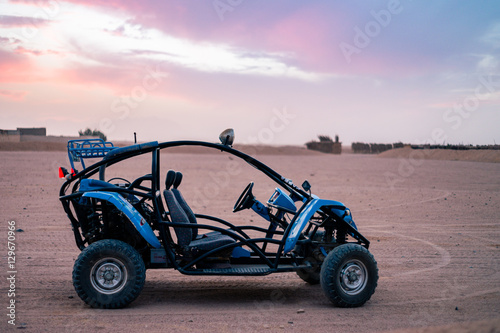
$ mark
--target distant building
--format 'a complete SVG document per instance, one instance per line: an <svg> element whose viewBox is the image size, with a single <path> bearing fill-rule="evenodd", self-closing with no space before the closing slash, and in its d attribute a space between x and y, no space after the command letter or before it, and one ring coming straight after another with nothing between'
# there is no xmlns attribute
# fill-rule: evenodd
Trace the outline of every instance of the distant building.
<svg viewBox="0 0 500 333"><path fill-rule="evenodd" d="M16 130L6 130L0 129L0 135L19 135L19 132Z"/></svg>
<svg viewBox="0 0 500 333"><path fill-rule="evenodd" d="M353 153L373 154L377 154L395 148L400 148L404 147L404 144L400 143L390 144L381 144L371 143L353 142L351 146L352 148Z"/></svg>
<svg viewBox="0 0 500 333"><path fill-rule="evenodd" d="M8 130L0 129L0 142L18 142L23 141L30 140L30 137L46 137L46 128L18 128L15 130Z"/></svg>
<svg viewBox="0 0 500 333"><path fill-rule="evenodd" d="M19 127L15 130L6 130L0 129L0 134L5 135L31 135L42 136L46 136L46 128L42 127L43 128L19 128Z"/></svg>
<svg viewBox="0 0 500 333"><path fill-rule="evenodd" d="M18 131L20 135L31 135L42 136L46 136L46 128L17 128L17 132Z"/></svg>
<svg viewBox="0 0 500 333"><path fill-rule="evenodd" d="M324 153L337 154L341 154L342 150L342 145L340 141L339 143L339 138L337 134L335 137L335 143L329 136L323 135L318 135L319 141L311 141L306 143L306 145L307 149L319 151Z"/></svg>
<svg viewBox="0 0 500 333"><path fill-rule="evenodd" d="M0 143L17 143L34 142L55 143L64 144L60 147L65 147L68 141L68 140L83 139L93 139L98 137L92 136L47 136L46 132L46 128L17 128L16 130L12 130L0 129Z"/></svg>

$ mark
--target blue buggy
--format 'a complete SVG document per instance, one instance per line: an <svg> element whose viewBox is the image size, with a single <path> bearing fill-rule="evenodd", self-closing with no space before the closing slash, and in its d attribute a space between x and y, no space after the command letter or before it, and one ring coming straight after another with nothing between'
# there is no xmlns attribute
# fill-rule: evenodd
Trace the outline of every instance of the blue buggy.
<svg viewBox="0 0 500 333"><path fill-rule="evenodd" d="M311 193L311 186L307 180L299 187L263 163L244 153L232 148L235 131L228 129L220 134L220 143L193 141L148 142L119 148L100 139L68 141L68 153L72 171L60 167L60 176L66 179L60 190L60 201L71 223L76 243L81 252L73 267L73 284L78 295L89 306L99 308L122 308L134 301L143 289L147 269L177 269L181 274L194 275L259 276L273 273L294 272L302 279L310 284L320 284L327 298L334 304L341 307L357 307L369 300L376 288L378 279L377 263L368 249L370 243L357 229L349 209L341 202L322 199ZM221 218L194 212L181 193L182 172L171 170L160 176L160 151L178 146L197 146L218 150L222 153L241 159L267 176L278 185L267 202L263 205L252 193L254 182L249 183L236 201L233 212L251 209L266 221L267 228L251 225L237 226ZM111 166L136 156L149 153L151 160L150 172L131 181L118 177L106 180L106 170ZM84 161L90 158L101 158L99 162L86 167ZM83 169L77 172L74 162L80 161Z"/></svg>

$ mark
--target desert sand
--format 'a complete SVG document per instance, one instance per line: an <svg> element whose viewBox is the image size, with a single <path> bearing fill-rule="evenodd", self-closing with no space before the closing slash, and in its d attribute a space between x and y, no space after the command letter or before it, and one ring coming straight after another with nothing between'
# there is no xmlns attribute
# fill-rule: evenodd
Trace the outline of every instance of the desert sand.
<svg viewBox="0 0 500 333"><path fill-rule="evenodd" d="M30 332L87 332L110 331L137 332L393 332L500 332L500 163L424 159L401 155L384 158L376 156L347 154L333 155L283 149L280 153L253 146L252 152L261 160L297 184L308 178L314 193L321 197L340 201L348 206L361 233L371 241L370 249L378 263L380 278L375 294L363 307L352 309L336 308L329 303L319 286L309 286L293 273L276 274L263 277L189 277L172 270L148 270L144 289L138 299L125 309L115 310L91 309L80 300L73 288L71 277L73 264L79 253L67 218L58 199L61 180L57 178L57 167L70 165L64 151L0 151L1 234L0 243L2 250L1 262L0 331L14 328L7 323L8 289L7 278L7 222L15 220L16 231L16 326ZM162 176L170 168L184 172L182 192L196 212L216 215L237 224L265 225L265 221L249 211L232 214L234 202L247 183L252 180L256 182L253 194L264 203L274 190L274 184L255 170L243 164L235 168L226 154L178 151L162 154ZM148 173L148 155L136 161L115 166L115 172L131 178Z"/></svg>

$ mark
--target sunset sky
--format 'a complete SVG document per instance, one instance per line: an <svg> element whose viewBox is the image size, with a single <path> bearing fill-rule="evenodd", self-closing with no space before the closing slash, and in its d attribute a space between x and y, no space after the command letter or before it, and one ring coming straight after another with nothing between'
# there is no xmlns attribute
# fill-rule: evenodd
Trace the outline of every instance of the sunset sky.
<svg viewBox="0 0 500 333"><path fill-rule="evenodd" d="M88 127L103 131L110 140L132 140L135 131L140 141L190 139L215 141L222 130L231 126L236 130L236 143L303 144L320 134L337 135L346 144L356 141L386 143L394 142L488 144L500 143L500 5L499 1L396 1L280 1L258 0L156 1L111 0L81 1L0 1L0 128L46 127L49 135L77 135L78 130Z"/></svg>

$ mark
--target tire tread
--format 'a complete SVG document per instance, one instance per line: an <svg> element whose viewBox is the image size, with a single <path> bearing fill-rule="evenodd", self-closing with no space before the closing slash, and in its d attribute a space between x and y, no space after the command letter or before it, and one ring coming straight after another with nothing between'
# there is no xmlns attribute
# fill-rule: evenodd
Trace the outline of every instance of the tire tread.
<svg viewBox="0 0 500 333"><path fill-rule="evenodd" d="M377 263L372 255L367 249L360 245L351 243L338 246L328 254L323 263L321 270L321 285L323 290L330 301L335 305L339 307L348 308L361 306L371 298L377 286L378 280L378 270ZM365 296L361 297L356 296L359 300L349 302L341 293L341 291L337 290L336 279L337 271L345 260L351 255L360 256L370 261L365 263L368 273L367 292L364 292ZM371 263L373 267L368 267Z"/></svg>
<svg viewBox="0 0 500 333"><path fill-rule="evenodd" d="M122 241L111 239L105 239L92 244L83 250L75 262L72 275L74 288L80 298L87 304L94 308L111 309L123 308L135 300L142 290L145 282L145 275L146 271L144 263L140 254L130 245ZM86 290L85 284L82 280L86 266L90 262L97 256L106 252L112 252L120 254L131 261L136 277L131 288L124 296L107 303L101 302L91 293Z"/></svg>

